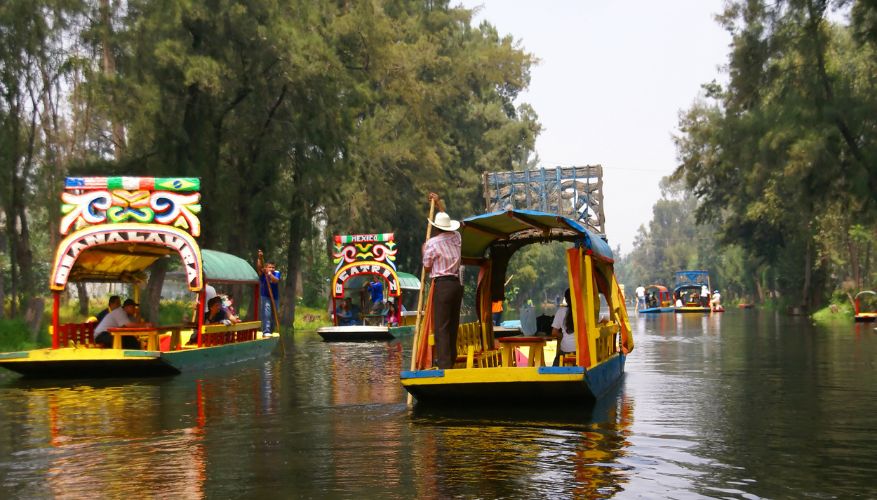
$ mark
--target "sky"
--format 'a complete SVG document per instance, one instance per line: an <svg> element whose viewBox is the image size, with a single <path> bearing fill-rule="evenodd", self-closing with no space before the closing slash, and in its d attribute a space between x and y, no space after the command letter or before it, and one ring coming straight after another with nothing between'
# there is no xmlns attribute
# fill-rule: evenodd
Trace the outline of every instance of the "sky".
<svg viewBox="0 0 877 500"><path fill-rule="evenodd" d="M601 164L604 169L604 211L606 218L606 232L611 246L620 245L623 255L631 251L639 226L649 224L653 204L660 198L659 179L673 172L678 163L672 137L677 131L679 113L689 108L702 93L701 84L712 81L727 82L725 67L731 37L713 18L722 11L723 0L619 1L576 0L461 0L463 7L478 9L473 25L486 21L495 26L501 35L511 35L520 47L540 60L531 70L531 85L517 100L533 105L543 128L535 144L541 167Z"/></svg>

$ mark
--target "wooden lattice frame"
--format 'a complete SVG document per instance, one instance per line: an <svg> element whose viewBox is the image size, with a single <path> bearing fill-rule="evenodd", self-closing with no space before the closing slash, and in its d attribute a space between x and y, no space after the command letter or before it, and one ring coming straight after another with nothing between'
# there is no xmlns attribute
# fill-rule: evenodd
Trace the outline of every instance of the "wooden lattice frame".
<svg viewBox="0 0 877 500"><path fill-rule="evenodd" d="M576 220L600 234L605 234L605 217L603 209L602 172L602 165L587 165L581 166L546 168L522 171L498 172L488 172L483 175L483 185L487 212L513 209L524 209L555 213Z"/></svg>

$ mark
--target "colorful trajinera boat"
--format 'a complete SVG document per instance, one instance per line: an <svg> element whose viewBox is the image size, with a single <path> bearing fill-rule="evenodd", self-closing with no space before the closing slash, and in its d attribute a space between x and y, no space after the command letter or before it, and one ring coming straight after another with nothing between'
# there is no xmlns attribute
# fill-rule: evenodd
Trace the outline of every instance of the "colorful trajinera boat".
<svg viewBox="0 0 877 500"><path fill-rule="evenodd" d="M263 338L258 317L259 307L250 307L252 319L235 324L204 325L206 285L252 285L254 305L259 301L259 280L256 271L244 260L232 255L200 248L195 239L200 233L200 180L195 178L87 177L66 179L60 231L64 237L57 247L50 275L50 287L53 298L51 348L0 354L0 366L27 376L65 378L170 375L193 369L239 361L269 354L278 346L279 334ZM154 325L112 329L113 348L104 348L94 341L96 322L62 324L59 317L61 297L69 282L112 282L132 284L134 301L138 301L138 284L144 281L147 268L157 260L174 254L181 260L188 290L197 296L196 322L190 324ZM141 342L142 349L121 349L123 337L134 337ZM192 332L196 332L196 342L187 345Z"/></svg>
<svg viewBox="0 0 877 500"><path fill-rule="evenodd" d="M317 333L326 341L349 341L392 340L395 334L409 333L414 330L412 324L405 324L408 317L403 315L403 295L414 297L416 293L403 294L403 290L415 291L420 289L420 282L415 276L397 271L395 263L397 251L393 233L374 234L336 235L333 255L336 268L330 284L332 293L331 308L332 326L318 328ZM370 286L375 282L380 289L381 301L373 302Z"/></svg>
<svg viewBox="0 0 877 500"><path fill-rule="evenodd" d="M688 313L702 313L711 311L708 297L706 303L703 302L701 294L704 286L710 291L710 280L708 271L700 270L689 270L685 271L679 271L675 273L674 297L682 301L683 306L674 308L675 312Z"/></svg>
<svg viewBox="0 0 877 500"><path fill-rule="evenodd" d="M646 307L636 312L646 314L657 313L674 312L675 308L672 294L665 286L653 284L646 287Z"/></svg>
<svg viewBox="0 0 877 500"><path fill-rule="evenodd" d="M868 290L866 291L861 291L854 297L855 313L854 320L858 322L872 322L877 321L877 292Z"/></svg>
<svg viewBox="0 0 877 500"><path fill-rule="evenodd" d="M568 405L589 404L609 391L622 378L626 356L634 346L622 293L613 272L613 256L609 245L597 232L585 227L589 208L599 214L602 227L602 211L593 210L597 198L593 184L586 184L585 179L601 173L598 166L487 174L485 180L489 208L525 203L543 210L507 208L464 219L461 229L463 266L477 268L478 277L473 304L464 303L463 309L474 308L476 320L459 324L456 365L451 369L433 368L433 340L431 330L431 300L427 300L426 313L413 345L413 369L401 372L401 384L420 403L446 402L452 404L527 404ZM545 366L544 347L549 339L539 336L504 337L494 340L491 305L494 301L504 299L504 287L509 260L515 252L527 245L548 242L566 242L566 274L570 291L576 346L576 353L564 355L559 366ZM522 182L537 181L533 196L517 196L513 191L525 174L529 177ZM528 348L526 362L519 365L519 349ZM601 303L609 310L606 317L600 318ZM578 189L589 189L590 197L579 195ZM567 190L577 191L571 203Z"/></svg>

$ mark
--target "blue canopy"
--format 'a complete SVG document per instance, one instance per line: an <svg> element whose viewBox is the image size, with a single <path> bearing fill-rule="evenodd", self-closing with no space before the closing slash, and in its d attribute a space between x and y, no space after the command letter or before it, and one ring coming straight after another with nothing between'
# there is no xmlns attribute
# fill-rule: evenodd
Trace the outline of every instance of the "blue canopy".
<svg viewBox="0 0 877 500"><path fill-rule="evenodd" d="M499 211L471 217L464 220L461 231L462 239L462 258L467 259L480 259L485 257L487 249L493 244L500 242L523 245L545 241L570 241L579 242L595 256L609 262L613 262L613 255L608 243L601 237L574 220L555 214L532 210L512 209L514 210Z"/></svg>

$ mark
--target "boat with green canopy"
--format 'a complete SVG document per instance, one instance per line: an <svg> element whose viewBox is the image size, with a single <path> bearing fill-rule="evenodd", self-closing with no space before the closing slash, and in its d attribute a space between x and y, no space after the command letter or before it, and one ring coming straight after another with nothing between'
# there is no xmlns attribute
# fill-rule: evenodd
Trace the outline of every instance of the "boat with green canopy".
<svg viewBox="0 0 877 500"><path fill-rule="evenodd" d="M87 177L66 179L60 232L64 237L57 247L50 274L50 289L52 293L52 347L18 352L0 353L0 366L27 376L38 377L79 378L85 377L173 375L187 370L239 361L270 354L279 344L279 333L262 337L257 307L250 307L250 318L236 323L204 324L208 285L226 286L241 285L251 287L253 304L259 303L259 277L251 265L241 258L223 252L201 249L196 240L200 233L200 181L196 178ZM170 325L148 324L110 329L114 346L107 348L95 342L95 322L62 323L60 317L61 298L70 282L130 284L134 303L139 302L139 285L145 281L148 268L160 258L180 258L188 290L195 298L195 321ZM141 349L122 349L125 337L135 338Z"/></svg>
<svg viewBox="0 0 877 500"><path fill-rule="evenodd" d="M355 341L390 340L401 334L410 333L413 329L411 318L407 311L420 288L420 280L411 274L399 272L396 268L396 246L394 233L335 235L333 261L336 267L330 283L331 295L330 312L333 325L318 328L317 332L324 341Z"/></svg>

